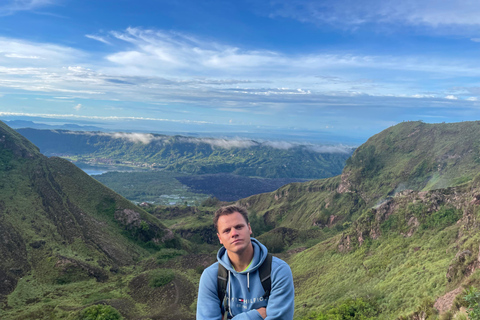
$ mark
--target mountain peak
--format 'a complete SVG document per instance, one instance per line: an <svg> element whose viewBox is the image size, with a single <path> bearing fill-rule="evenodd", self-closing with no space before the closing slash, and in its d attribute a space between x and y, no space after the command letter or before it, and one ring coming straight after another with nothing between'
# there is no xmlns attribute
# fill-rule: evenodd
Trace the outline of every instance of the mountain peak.
<svg viewBox="0 0 480 320"><path fill-rule="evenodd" d="M41 155L39 149L33 144L28 140L11 128L1 121L0 122L0 156L2 156L5 152L10 153L16 158L33 158L37 157Z"/></svg>

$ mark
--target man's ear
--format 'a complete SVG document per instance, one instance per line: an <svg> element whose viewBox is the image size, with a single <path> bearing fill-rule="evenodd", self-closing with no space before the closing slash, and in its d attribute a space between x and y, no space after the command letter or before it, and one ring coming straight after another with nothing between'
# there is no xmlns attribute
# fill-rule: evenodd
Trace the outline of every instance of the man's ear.
<svg viewBox="0 0 480 320"><path fill-rule="evenodd" d="M249 222L248 224L249 232L250 236L252 234L252 230Z"/></svg>
<svg viewBox="0 0 480 320"><path fill-rule="evenodd" d="M218 238L221 245L222 244L223 245L222 241L220 237L219 233L217 233Z"/></svg>

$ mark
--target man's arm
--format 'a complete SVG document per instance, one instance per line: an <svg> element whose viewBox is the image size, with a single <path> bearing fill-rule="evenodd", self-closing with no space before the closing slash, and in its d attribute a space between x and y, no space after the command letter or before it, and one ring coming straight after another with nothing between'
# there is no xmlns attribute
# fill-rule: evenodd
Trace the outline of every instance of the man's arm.
<svg viewBox="0 0 480 320"><path fill-rule="evenodd" d="M257 310L251 310L233 317L232 320L292 320L294 312L294 287L292 274L290 268L287 263L279 259L274 258L272 262L272 271L271 275L272 279L272 283L271 292L266 309L264 307ZM275 268L273 267L273 263L275 263Z"/></svg>
<svg viewBox="0 0 480 320"><path fill-rule="evenodd" d="M221 304L217 292L217 266L215 263L214 265L204 270L200 279L198 295L197 301L197 305L196 320L222 320Z"/></svg>
<svg viewBox="0 0 480 320"><path fill-rule="evenodd" d="M271 275L272 279L272 287L266 310L266 316L265 320L292 320L294 312L294 290L293 277L289 265L285 262L279 259L274 258L272 262L272 271ZM274 268L274 264L279 266Z"/></svg>

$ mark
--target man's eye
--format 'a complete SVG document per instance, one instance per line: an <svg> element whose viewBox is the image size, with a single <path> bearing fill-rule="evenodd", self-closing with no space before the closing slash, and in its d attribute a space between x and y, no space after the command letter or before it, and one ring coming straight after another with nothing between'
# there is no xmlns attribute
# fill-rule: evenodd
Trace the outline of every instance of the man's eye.
<svg viewBox="0 0 480 320"><path fill-rule="evenodd" d="M225 233L229 233L230 231L230 229L227 229L223 232Z"/></svg>

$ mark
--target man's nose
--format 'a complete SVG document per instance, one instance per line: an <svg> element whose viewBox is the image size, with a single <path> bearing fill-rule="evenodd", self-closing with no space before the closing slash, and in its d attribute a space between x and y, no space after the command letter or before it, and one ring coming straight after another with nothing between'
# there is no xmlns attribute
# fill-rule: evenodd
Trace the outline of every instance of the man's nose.
<svg viewBox="0 0 480 320"><path fill-rule="evenodd" d="M236 229L234 227L231 232L231 236L233 237L237 235L238 235L238 233Z"/></svg>

